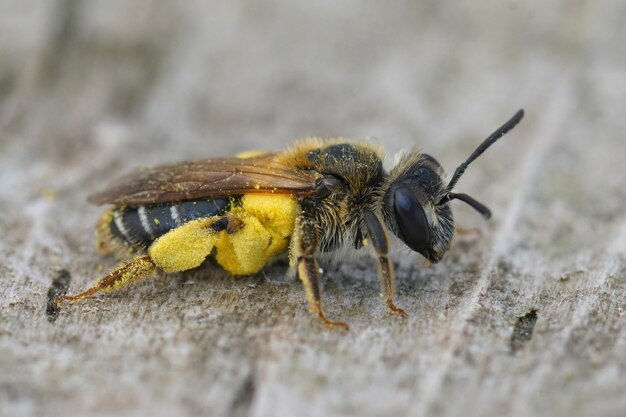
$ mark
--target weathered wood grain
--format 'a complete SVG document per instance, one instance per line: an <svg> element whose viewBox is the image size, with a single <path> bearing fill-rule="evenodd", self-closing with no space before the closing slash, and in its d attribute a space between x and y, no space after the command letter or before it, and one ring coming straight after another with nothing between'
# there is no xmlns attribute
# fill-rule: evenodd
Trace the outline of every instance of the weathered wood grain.
<svg viewBox="0 0 626 417"><path fill-rule="evenodd" d="M0 1L0 416L106 415L314 416L621 416L626 415L626 209L626 101L626 26L626 8L621 1L437 2L232 1L228 2L88 1ZM434 155L451 171L489 133L521 106L528 114L522 124L468 169L457 188L488 204L495 214L490 224L462 205L453 206L461 225L481 232L461 236L443 262L428 268L417 255L397 249L398 304L411 315L407 321L389 317L380 299L374 263L366 256L325 262L324 299L329 315L351 323L350 333L328 331L309 317L301 286L285 279L285 266L278 263L256 277L232 279L208 266L186 274L164 275L122 292L76 304L46 316L48 291L81 290L117 262L96 255L92 227L101 211L85 202L86 195L134 166L229 154L247 149L282 149L294 139L305 135L372 137L393 153L416 145Z"/></svg>

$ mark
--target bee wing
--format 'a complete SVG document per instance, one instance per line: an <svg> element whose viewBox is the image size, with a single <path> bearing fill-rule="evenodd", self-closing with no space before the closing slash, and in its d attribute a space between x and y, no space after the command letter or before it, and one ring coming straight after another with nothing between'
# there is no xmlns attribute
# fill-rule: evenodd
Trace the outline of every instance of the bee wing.
<svg viewBox="0 0 626 417"><path fill-rule="evenodd" d="M276 161L276 154L267 154L251 158L219 158L186 162L149 168L138 169L124 176L104 190L89 196L88 201L96 205L109 204L135 206L180 201L205 197L231 195L249 193L272 193L302 195L312 195L316 188L316 182L321 176L318 172L311 170L297 169Z"/></svg>

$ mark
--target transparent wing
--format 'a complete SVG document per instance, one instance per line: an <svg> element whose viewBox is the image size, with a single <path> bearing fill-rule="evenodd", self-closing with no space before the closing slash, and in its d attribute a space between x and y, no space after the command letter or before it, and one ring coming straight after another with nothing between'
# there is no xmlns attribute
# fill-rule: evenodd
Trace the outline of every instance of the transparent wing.
<svg viewBox="0 0 626 417"><path fill-rule="evenodd" d="M317 181L321 176L318 172L290 167L276 162L276 154L267 154L252 158L219 158L186 162L149 168L140 168L122 177L104 190L89 196L88 201L96 205L109 204L134 206L141 205L180 201L220 195L233 195L247 193L275 193L307 196L314 193Z"/></svg>

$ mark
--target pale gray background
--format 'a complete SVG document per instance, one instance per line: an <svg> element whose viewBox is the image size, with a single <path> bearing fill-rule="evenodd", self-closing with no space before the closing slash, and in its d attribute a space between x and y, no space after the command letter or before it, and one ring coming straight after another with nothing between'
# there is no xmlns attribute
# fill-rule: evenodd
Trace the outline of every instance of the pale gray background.
<svg viewBox="0 0 626 417"><path fill-rule="evenodd" d="M603 1L291 1L50 1L0 0L0 414L7 416L163 415L252 416L555 416L626 416L626 339L624 311L626 288L626 24L626 4L623 0ZM282 149L294 139L305 135L373 137L391 152L420 145L451 170L489 133L522 106L528 114L520 126L470 168L458 187L492 207L495 217L488 223L460 204L453 205L462 226L480 228L483 237L463 236L440 264L428 269L418 255L397 251L399 303L410 315L408 322L389 316L380 300L374 263L366 256L349 262L325 263L324 299L329 315L352 324L350 333L326 330L308 315L301 286L284 280L284 265L275 265L257 277L234 280L208 266L191 273L161 276L132 289L67 307L53 324L45 316L46 294L57 269L65 268L72 274L71 291L83 289L117 262L96 254L92 226L102 211L84 202L87 195L132 166L222 155L252 148ZM512 336L517 322L535 308L538 317L530 341Z"/></svg>

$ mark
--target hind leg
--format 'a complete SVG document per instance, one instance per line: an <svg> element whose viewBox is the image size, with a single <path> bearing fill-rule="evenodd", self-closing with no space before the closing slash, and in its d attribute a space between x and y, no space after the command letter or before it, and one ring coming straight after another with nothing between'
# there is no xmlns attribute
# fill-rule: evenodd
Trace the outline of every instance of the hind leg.
<svg viewBox="0 0 626 417"><path fill-rule="evenodd" d="M64 301L78 301L101 292L107 292L114 291L135 282L155 274L157 268L167 272L179 272L188 270L199 266L211 252L222 230L232 233L240 228L241 224L236 217L229 215L194 220L168 232L152 243L148 250L148 255L138 257L114 270L100 280L92 287L81 293L71 296L60 296L55 299L55 304Z"/></svg>
<svg viewBox="0 0 626 417"><path fill-rule="evenodd" d="M156 270L156 266L149 256L142 256L135 259L114 270L104 277L99 280L94 286L79 294L70 296L66 295L57 297L54 301L55 305L63 301L69 301L71 302L78 301L101 292L108 292L116 290L126 286L131 283L148 277L154 274Z"/></svg>

